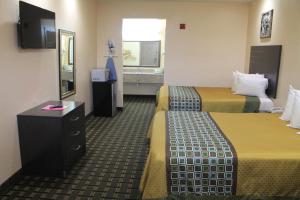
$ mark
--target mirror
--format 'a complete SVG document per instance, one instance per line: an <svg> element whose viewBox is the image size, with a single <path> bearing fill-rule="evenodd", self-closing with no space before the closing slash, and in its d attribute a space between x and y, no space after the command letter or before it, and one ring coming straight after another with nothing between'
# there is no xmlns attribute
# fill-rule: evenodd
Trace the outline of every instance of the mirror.
<svg viewBox="0 0 300 200"><path fill-rule="evenodd" d="M160 57L161 41L123 41L123 66L126 67L160 67Z"/></svg>
<svg viewBox="0 0 300 200"><path fill-rule="evenodd" d="M60 98L61 100L75 94L76 92L75 71L75 33L73 32L68 31L59 29L59 76L60 94Z"/></svg>

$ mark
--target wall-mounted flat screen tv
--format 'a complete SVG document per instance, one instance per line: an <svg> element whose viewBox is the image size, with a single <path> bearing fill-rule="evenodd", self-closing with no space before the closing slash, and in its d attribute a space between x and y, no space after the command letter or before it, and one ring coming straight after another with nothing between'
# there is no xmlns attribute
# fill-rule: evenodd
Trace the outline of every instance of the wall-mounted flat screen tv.
<svg viewBox="0 0 300 200"><path fill-rule="evenodd" d="M21 1L19 3L19 8L20 16L18 24L18 33L19 45L23 48L32 48L41 49L39 48L56 49L56 36L55 17L55 13L41 8Z"/></svg>

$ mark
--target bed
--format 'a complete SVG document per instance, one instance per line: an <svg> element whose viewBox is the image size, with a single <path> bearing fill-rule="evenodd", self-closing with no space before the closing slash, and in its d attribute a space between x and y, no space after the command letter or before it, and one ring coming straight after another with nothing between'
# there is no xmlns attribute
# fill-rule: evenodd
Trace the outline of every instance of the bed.
<svg viewBox="0 0 300 200"><path fill-rule="evenodd" d="M273 106L273 102L270 98L276 98L281 54L281 45L273 45L269 46L252 46L250 56L249 73L255 74L257 73L264 74L268 81L268 89L265 91L269 98L260 98L251 96L234 95L230 88L199 87L177 86L162 86L157 96L157 111L163 110L192 111L221 112L235 112L239 113L244 112L263 112L265 111L270 112Z"/></svg>
<svg viewBox="0 0 300 200"><path fill-rule="evenodd" d="M140 190L143 194L143 199L164 198L173 194L177 194L222 195L253 196L257 197L278 196L300 197L300 135L296 134L297 130L286 126L287 122L280 120L278 114L262 113L215 113L183 111L161 111L156 113L149 131L151 138L149 153L140 184Z"/></svg>
<svg viewBox="0 0 300 200"><path fill-rule="evenodd" d="M219 112L229 112L233 113L250 112L271 112L273 105L273 101L269 98L262 98L251 96L246 96L233 94L230 88L204 87L198 87L176 86L169 86L165 85L160 88L159 93L157 97L157 104L156 111L166 110L183 111L196 111Z"/></svg>

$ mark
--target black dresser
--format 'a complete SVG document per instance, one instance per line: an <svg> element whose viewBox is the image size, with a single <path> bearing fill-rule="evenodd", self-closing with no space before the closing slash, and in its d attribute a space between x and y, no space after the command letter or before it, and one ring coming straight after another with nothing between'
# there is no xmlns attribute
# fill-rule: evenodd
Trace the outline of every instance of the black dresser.
<svg viewBox="0 0 300 200"><path fill-rule="evenodd" d="M92 83L93 91L93 112L95 116L101 116L112 117L117 113L116 106L116 97L115 86L115 82L108 81L106 82L94 82Z"/></svg>
<svg viewBox="0 0 300 200"><path fill-rule="evenodd" d="M86 150L85 125L85 112L84 103L71 101L49 101L17 115L19 132L20 149L22 165L22 172L25 174L31 174L51 176L65 176L67 172L78 158L84 154ZM67 107L61 111L45 110L41 109L48 105L63 105Z"/></svg>

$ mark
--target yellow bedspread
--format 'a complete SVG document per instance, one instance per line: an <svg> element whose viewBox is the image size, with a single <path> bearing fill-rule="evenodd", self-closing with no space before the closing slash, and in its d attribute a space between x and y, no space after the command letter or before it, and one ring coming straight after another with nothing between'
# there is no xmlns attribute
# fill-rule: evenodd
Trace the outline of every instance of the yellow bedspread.
<svg viewBox="0 0 300 200"><path fill-rule="evenodd" d="M236 195L271 196L300 196L300 135L296 134L297 130L287 127L285 122L279 119L278 114L256 113L211 113L212 118L214 119L224 134L232 143L236 151L238 159L237 186L237 191ZM159 111L155 116L150 131L152 135L149 154L141 181L140 185L140 189L143 193L143 199L158 198L166 197L168 195L167 188L165 155L166 136L165 111Z"/></svg>
<svg viewBox="0 0 300 200"><path fill-rule="evenodd" d="M202 103L202 111L209 112L224 112L239 113L243 112L245 105L246 101L246 97L241 95L237 95L233 94L230 88L219 88L213 87L215 88L207 87L195 87L196 90L201 97ZM168 87L169 86L165 85L160 88L158 103L156 110L156 111L160 111L162 110L167 111L169 107L169 96Z"/></svg>

